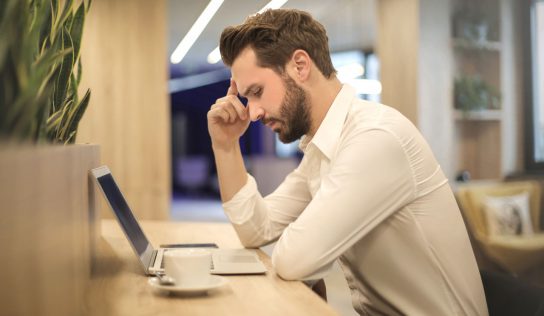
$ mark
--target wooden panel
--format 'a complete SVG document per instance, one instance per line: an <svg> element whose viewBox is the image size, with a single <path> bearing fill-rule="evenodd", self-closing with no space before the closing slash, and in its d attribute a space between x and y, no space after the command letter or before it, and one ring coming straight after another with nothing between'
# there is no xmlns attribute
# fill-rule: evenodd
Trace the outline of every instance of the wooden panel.
<svg viewBox="0 0 544 316"><path fill-rule="evenodd" d="M109 166L133 210L139 218L156 219L166 219L169 215L171 194L170 155L170 115L167 85L167 78L166 25L167 21L165 1L127 0L95 0L87 17L82 47L83 76L82 89L90 87L92 92L91 101L88 110L81 123L77 142L101 144L102 150L102 161ZM106 209L105 215L111 217L110 209Z"/></svg>
<svg viewBox="0 0 544 316"><path fill-rule="evenodd" d="M157 293L147 284L148 277L143 274L143 270L116 221L110 220L103 220L100 264L97 273L93 275L91 288L87 295L86 314L91 315L253 315L338 315L330 306L300 281L285 281L279 278L274 271L268 256L259 250L259 255L269 270L266 275L241 275L225 276L229 284L204 296L170 296ZM221 248L242 248L240 243L232 226L226 223L206 223L142 221L143 229L153 244L170 243L181 243L215 242Z"/></svg>
<svg viewBox="0 0 544 316"><path fill-rule="evenodd" d="M380 78L383 88L381 98L382 103L396 108L411 120L414 124L418 125L418 99L417 95L418 79L418 57L419 35L419 18L418 9L419 2L415 0L379 0L378 4L378 28L377 51L380 61Z"/></svg>
<svg viewBox="0 0 544 316"><path fill-rule="evenodd" d="M458 148L459 170L468 170L473 179L497 179L501 178L501 142L500 138L501 132L501 128L500 121L474 121L469 120L465 121L459 121L457 125L458 131Z"/></svg>
<svg viewBox="0 0 544 316"><path fill-rule="evenodd" d="M449 20L450 0L419 0L419 33L418 78L417 82L418 96L418 127L430 146L443 171L449 179L454 179L456 171L456 166L454 147L454 125L452 109L452 71L452 56L449 44L449 38L451 31Z"/></svg>
<svg viewBox="0 0 544 316"><path fill-rule="evenodd" d="M94 186L89 186L88 170L99 165L99 146L78 146L59 147L61 146L13 148L0 148L0 199L1 203L0 232L0 239L2 246L2 258L0 262L0 278L2 282L0 289L0 315L79 315L90 277L92 252L95 246L96 234Z"/></svg>
<svg viewBox="0 0 544 316"><path fill-rule="evenodd" d="M453 148L454 138L452 114L452 61L449 36L451 32L449 18L450 4L448 0L384 0L377 2L379 20L377 50L380 60L380 78L383 87L382 102L398 109L416 125L427 140L444 172L451 180L454 176L456 167Z"/></svg>

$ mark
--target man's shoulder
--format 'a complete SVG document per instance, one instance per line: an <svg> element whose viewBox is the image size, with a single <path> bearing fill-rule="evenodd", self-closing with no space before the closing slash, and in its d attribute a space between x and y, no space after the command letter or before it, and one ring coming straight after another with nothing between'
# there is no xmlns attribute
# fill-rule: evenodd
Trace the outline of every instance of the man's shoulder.
<svg viewBox="0 0 544 316"><path fill-rule="evenodd" d="M396 129L395 127L406 125L412 125L408 119L401 113L397 110L389 106L376 102L358 99L353 101L352 105L348 114L346 121L347 126L353 125L353 127L361 128L384 129Z"/></svg>

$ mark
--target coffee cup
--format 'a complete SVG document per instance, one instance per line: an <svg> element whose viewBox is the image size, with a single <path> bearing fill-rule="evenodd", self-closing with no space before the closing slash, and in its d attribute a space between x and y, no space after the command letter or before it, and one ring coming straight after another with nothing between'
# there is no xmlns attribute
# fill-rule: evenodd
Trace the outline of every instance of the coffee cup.
<svg viewBox="0 0 544 316"><path fill-rule="evenodd" d="M164 264L165 274L174 279L176 286L191 287L195 287L208 284L210 279L211 253L210 251L203 249L178 249L174 250L165 251L163 260Z"/></svg>

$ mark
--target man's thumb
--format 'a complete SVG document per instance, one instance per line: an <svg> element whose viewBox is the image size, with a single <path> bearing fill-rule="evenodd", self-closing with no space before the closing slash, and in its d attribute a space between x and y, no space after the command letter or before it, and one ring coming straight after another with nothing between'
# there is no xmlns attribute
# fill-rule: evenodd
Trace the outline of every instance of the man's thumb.
<svg viewBox="0 0 544 316"><path fill-rule="evenodd" d="M235 82L231 77L230 81L230 85L228 90L227 95L233 95L237 96L238 94L238 90Z"/></svg>

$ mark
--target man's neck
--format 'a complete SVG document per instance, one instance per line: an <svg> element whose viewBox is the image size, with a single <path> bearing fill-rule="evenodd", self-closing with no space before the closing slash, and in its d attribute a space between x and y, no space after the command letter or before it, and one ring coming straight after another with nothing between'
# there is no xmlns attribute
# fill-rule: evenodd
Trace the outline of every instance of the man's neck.
<svg viewBox="0 0 544 316"><path fill-rule="evenodd" d="M331 79L319 78L323 80L316 80L309 92L311 111L311 119L312 121L310 130L306 136L312 137L314 136L325 117L328 111L343 86L334 74Z"/></svg>

